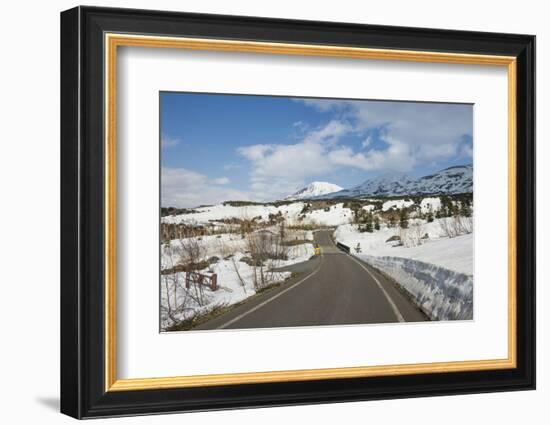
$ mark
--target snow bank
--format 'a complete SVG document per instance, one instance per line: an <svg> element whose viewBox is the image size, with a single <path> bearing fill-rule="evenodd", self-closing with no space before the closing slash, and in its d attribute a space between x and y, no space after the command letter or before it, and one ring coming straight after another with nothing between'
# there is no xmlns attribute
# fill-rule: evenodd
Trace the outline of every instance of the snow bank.
<svg viewBox="0 0 550 425"><path fill-rule="evenodd" d="M428 263L407 258L381 256L359 255L365 261L390 276L402 286L413 298L419 307L434 320L471 320L473 316L473 277Z"/></svg>
<svg viewBox="0 0 550 425"><path fill-rule="evenodd" d="M359 233L354 225L339 226L334 233L335 239L351 248L351 253L392 277L409 293L420 307L431 317L437 320L472 319L473 305L473 233L451 238L444 237L439 220L429 223L418 220L411 220L409 225L421 225L422 234L428 234L428 239L423 239L421 245L413 247L397 246L398 242L387 240L400 234L399 228L383 228L379 231Z"/></svg>

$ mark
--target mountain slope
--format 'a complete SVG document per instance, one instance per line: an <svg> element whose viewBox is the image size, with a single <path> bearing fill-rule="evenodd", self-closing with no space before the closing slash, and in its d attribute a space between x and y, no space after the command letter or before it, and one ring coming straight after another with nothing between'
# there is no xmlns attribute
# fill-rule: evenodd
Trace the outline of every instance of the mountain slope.
<svg viewBox="0 0 550 425"><path fill-rule="evenodd" d="M341 191L343 188L337 185L325 182L313 182L291 195L284 198L284 200L294 200L307 199L324 195L329 194L335 192Z"/></svg>
<svg viewBox="0 0 550 425"><path fill-rule="evenodd" d="M464 165L462 166L454 166L440 171L434 174L422 177L419 179L415 188L417 193L421 194L442 193L451 194L458 193L473 192L473 165Z"/></svg>
<svg viewBox="0 0 550 425"><path fill-rule="evenodd" d="M354 187L325 195L317 196L316 199L325 199L367 196L390 196L413 195L444 194L452 194L473 192L473 165L462 165L447 168L436 173L418 178L414 178L402 173L389 173L367 180L361 184Z"/></svg>

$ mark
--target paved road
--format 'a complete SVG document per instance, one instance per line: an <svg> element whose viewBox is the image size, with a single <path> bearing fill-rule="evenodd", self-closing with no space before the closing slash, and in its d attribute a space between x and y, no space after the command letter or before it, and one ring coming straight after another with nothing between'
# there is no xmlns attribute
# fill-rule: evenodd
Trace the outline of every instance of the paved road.
<svg viewBox="0 0 550 425"><path fill-rule="evenodd" d="M421 312L388 281L380 274L362 262L338 249L331 240L331 231L320 231L315 233L315 240L321 247L322 255L313 260L292 267L301 272L298 277L273 290L255 297L236 308L197 327L196 329L237 329L298 326L385 323L408 321L422 321L426 319Z"/></svg>

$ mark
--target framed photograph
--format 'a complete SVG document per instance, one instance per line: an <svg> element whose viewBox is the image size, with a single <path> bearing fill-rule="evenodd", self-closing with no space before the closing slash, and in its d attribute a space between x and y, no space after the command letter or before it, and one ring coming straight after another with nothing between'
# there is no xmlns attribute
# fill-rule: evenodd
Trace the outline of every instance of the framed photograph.
<svg viewBox="0 0 550 425"><path fill-rule="evenodd" d="M535 389L535 36L120 9L78 7L61 13L61 190L62 194L61 369L61 412L79 418Z"/></svg>

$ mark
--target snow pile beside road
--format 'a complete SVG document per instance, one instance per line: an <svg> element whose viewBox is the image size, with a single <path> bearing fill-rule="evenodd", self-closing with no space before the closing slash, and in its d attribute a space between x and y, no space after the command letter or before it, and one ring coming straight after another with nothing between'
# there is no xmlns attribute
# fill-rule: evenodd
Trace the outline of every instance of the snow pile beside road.
<svg viewBox="0 0 550 425"><path fill-rule="evenodd" d="M451 238L445 237L438 219L433 222L422 224L422 234L427 234L429 239L424 239L420 245L412 247L398 246L399 242L387 240L399 235L399 228L383 228L372 233L359 233L354 225L339 226L334 234L335 240L350 247L351 253L387 274L405 288L420 307L434 320L473 319L473 233Z"/></svg>
<svg viewBox="0 0 550 425"><path fill-rule="evenodd" d="M419 307L434 320L471 320L473 316L473 277L428 263L407 258L393 257L379 257L367 255L358 255L365 261L391 277L407 290Z"/></svg>

